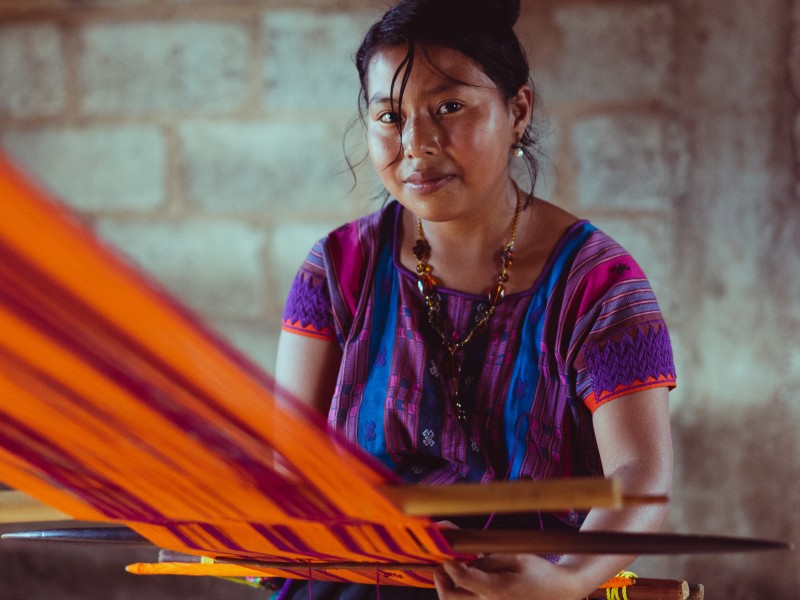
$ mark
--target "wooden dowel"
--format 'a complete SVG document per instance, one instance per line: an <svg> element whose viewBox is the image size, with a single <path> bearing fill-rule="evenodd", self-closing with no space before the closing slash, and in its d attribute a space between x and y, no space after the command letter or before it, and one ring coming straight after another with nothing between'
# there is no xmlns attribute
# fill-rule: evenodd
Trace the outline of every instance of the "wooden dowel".
<svg viewBox="0 0 800 600"><path fill-rule="evenodd" d="M792 545L781 541L750 538L740 538L717 536L615 532L584 532L559 530L539 531L509 530L476 530L442 529L442 534L455 552L464 554L502 552L572 554L588 554L657 555L763 551L792 549Z"/></svg>
<svg viewBox="0 0 800 600"><path fill-rule="evenodd" d="M0 495L0 523L40 522L73 520L72 517L45 504L20 491L14 490L1 490Z"/></svg>
<svg viewBox="0 0 800 600"><path fill-rule="evenodd" d="M690 592L688 582L680 580L636 578L633 584L625 588L628 600L688 600ZM606 600L607 596L605 589L598 589L588 595L589 600Z"/></svg>
<svg viewBox="0 0 800 600"><path fill-rule="evenodd" d="M576 478L559 480L494 482L490 484L460 483L446 486L418 485L383 486L379 490L405 514L417 516L444 515L471 515L539 511L556 511L572 509L584 510L596 507L613 508L617 509L623 506L624 500L618 480L611 478ZM666 498L659 496L656 501L663 502Z"/></svg>
<svg viewBox="0 0 800 600"><path fill-rule="evenodd" d="M633 533L627 532L583 532L567 530L534 531L530 530L470 530L443 528L439 531L456 554L472 554L498 552L573 554L620 554L627 555L650 554L682 554L759 551L792 549L793 545L775 540L694 535ZM152 544L149 540L129 528L121 526L94 526L57 529L31 530L1 534L0 539L25 540L40 542Z"/></svg>
<svg viewBox="0 0 800 600"><path fill-rule="evenodd" d="M95 526L91 527L72 527L59 529L32 530L12 532L0 535L0 539L5 540L29 542L58 542L88 544L100 544L153 545L151 542L130 528L122 526Z"/></svg>
<svg viewBox="0 0 800 600"><path fill-rule="evenodd" d="M623 496L620 492L619 483L613 479L591 478L576 478L564 480L497 482L488 485L467 483L445 486L383 486L380 491L406 514L417 516L436 515L469 515L574 509L581 510L595 507L614 508L631 505L669 502L667 496ZM0 523L61 521L74 520L70 516L41 502L17 490L0 490Z"/></svg>

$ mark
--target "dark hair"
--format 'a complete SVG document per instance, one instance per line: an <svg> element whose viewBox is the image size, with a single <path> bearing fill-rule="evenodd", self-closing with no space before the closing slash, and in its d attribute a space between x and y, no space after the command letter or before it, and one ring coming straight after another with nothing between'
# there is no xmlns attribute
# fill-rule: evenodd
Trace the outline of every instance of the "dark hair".
<svg viewBox="0 0 800 600"><path fill-rule="evenodd" d="M367 103L368 67L374 55L383 48L390 46L407 46L407 53L394 75L392 83L392 93L396 81L400 77L398 112L402 103L403 94L414 60L415 48L419 47L427 59L435 68L427 53L426 46L435 45L455 50L474 60L498 88L505 100L510 101L526 83L531 83L527 56L512 28L520 14L520 0L401 0L368 30L355 56L361 87L359 95L359 114L363 122ZM532 189L538 173L538 162L530 150L537 141L530 121L519 141L528 164Z"/></svg>

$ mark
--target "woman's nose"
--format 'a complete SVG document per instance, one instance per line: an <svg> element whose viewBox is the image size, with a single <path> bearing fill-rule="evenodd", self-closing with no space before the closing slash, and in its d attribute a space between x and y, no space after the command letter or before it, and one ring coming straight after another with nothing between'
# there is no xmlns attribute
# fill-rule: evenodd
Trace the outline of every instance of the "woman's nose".
<svg viewBox="0 0 800 600"><path fill-rule="evenodd" d="M407 118L401 134L401 139L403 151L406 158L418 158L427 155L429 156L437 154L440 148L439 143L439 135L435 123L430 119L423 116L416 116Z"/></svg>

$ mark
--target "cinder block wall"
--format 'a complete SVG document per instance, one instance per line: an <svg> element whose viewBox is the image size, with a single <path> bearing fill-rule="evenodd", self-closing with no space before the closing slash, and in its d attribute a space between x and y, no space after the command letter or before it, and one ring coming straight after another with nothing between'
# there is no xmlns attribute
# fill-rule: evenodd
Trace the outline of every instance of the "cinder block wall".
<svg viewBox="0 0 800 600"><path fill-rule="evenodd" d="M592 220L628 246L650 275L674 335L681 384L672 399L677 468L670 530L798 539L800 498L800 299L800 0L704 0L524 0L518 32L528 48L539 97L544 173L539 190L562 206ZM96 233L127 254L260 364L271 371L282 303L295 270L313 241L338 224L376 207L374 177L363 168L355 185L341 151L347 124L356 116L356 77L351 57L366 27L389 4L384 0L238 0L230 3L207 0L0 0L0 145L67 202ZM705 583L711 597L750 598L754 592L780 599L795 598L800 582L792 555L644 558L637 565L642 575L685 578ZM178 597L212 590L203 583L159 583L158 595L126 579L111 579L100 593L96 584L79 591L80 583L106 573L103 558L91 553L92 577L82 577L71 570L33 577L43 551L0 548L5 558L0 598L79 598ZM356 160L365 150L357 126L346 142ZM213 587L213 598L248 593Z"/></svg>

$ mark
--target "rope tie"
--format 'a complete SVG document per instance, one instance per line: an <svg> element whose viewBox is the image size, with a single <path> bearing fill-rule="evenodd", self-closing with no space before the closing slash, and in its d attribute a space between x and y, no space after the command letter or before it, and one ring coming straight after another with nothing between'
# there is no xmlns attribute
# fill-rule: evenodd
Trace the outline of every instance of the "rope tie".
<svg viewBox="0 0 800 600"><path fill-rule="evenodd" d="M635 584L635 580L638 576L634 573L629 571L622 571L599 587L606 590L606 600L628 600L626 588Z"/></svg>

